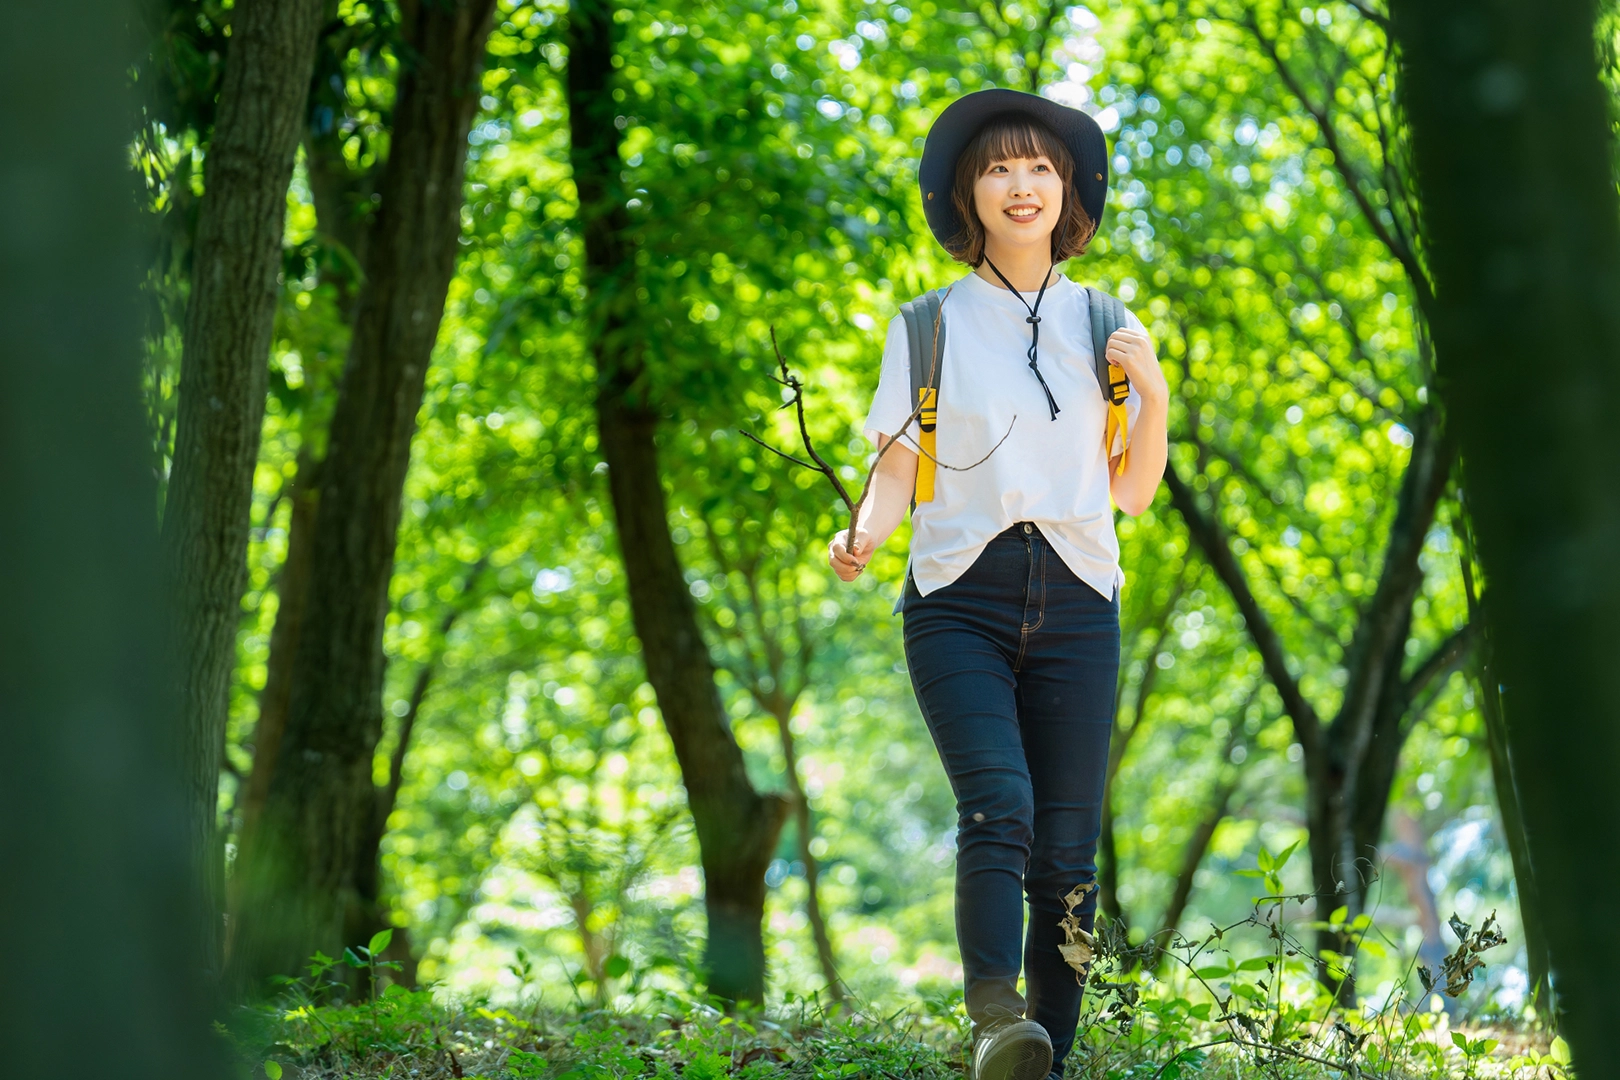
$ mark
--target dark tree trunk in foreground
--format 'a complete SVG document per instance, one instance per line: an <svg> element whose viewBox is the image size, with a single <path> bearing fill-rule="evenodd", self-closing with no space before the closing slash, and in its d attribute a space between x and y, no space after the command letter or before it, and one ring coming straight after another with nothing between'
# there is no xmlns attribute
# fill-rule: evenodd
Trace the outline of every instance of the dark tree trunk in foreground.
<svg viewBox="0 0 1620 1080"><path fill-rule="evenodd" d="M310 75L323 0L242 0L234 10L214 130L208 147L185 326L173 464L164 517L164 538L176 592L190 812L196 875L212 916L199 926L197 963L215 975L219 969L223 866L216 830L218 788L243 591L253 476L257 461L278 285L286 202Z"/></svg>
<svg viewBox="0 0 1620 1080"><path fill-rule="evenodd" d="M571 158L586 248L586 279L590 291L591 345L599 375L597 407L600 448L606 465L634 623L648 673L681 770L701 852L709 933L706 960L710 993L726 999L760 1001L764 992L763 913L766 869L788 809L786 800L754 790L714 682L714 671L670 533L655 440L659 412L637 386L636 308L620 181L620 135L612 99L613 5L607 0L577 0L571 7L567 95L570 110Z"/></svg>
<svg viewBox="0 0 1620 1080"><path fill-rule="evenodd" d="M1467 463L1469 507L1488 587L1492 660L1502 687L1507 738L1566 1035L1582 1080L1620 1075L1613 1020L1620 997L1614 974L1620 967L1620 866L1611 839L1620 833L1620 666L1614 658L1620 623L1620 232L1608 114L1594 52L1592 3L1543 4L1519 0L1396 0L1391 6L1403 54L1406 106L1411 119L1437 303L1433 324L1444 396Z"/></svg>
<svg viewBox="0 0 1620 1080"><path fill-rule="evenodd" d="M212 1080L232 1074L226 1054L211 1040L205 983L191 955L204 912L191 870L191 827L176 667L165 645L169 628L151 468L151 434L142 418L136 191L128 151L136 120L128 73L137 57L129 5L98 0L72 5L15 0L0 7L0 323L7 331L0 360L0 589L6 612L0 623L0 942L7 972L0 982L0 1071L9 1077L78 1076L91 1080ZM72 43L72 77L63 78L63 44Z"/></svg>
<svg viewBox="0 0 1620 1080"><path fill-rule="evenodd" d="M293 971L317 948L331 955L353 941L359 902L355 855L376 814L373 759L381 731L382 638L410 445L458 247L468 130L477 108L493 0L402 4L404 55L390 149L380 188L382 206L369 236L350 352L329 431L304 619L294 666L285 731L257 830L244 838L241 918L231 963L234 988L243 995L257 993L268 975Z"/></svg>

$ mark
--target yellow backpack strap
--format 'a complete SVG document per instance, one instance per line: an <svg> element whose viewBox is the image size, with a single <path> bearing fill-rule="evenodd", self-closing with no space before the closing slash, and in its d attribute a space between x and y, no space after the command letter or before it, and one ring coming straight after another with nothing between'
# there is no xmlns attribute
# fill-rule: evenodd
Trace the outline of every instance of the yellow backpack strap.
<svg viewBox="0 0 1620 1080"><path fill-rule="evenodd" d="M900 309L907 332L913 400L922 406L918 419L920 429L916 441L923 452L919 457L913 505L933 501L937 467L935 462L938 389L940 384L945 332L942 307L944 295L938 291L931 291L902 305Z"/></svg>
<svg viewBox="0 0 1620 1080"><path fill-rule="evenodd" d="M1114 332L1126 325L1125 307L1117 297L1088 286L1087 291L1094 352L1095 373L1107 408L1104 444L1105 459L1110 456L1116 432L1121 436L1122 452L1117 472L1123 474L1128 459L1129 445L1128 417L1125 404L1129 393L1129 381L1123 369L1109 363L1106 358L1107 342Z"/></svg>

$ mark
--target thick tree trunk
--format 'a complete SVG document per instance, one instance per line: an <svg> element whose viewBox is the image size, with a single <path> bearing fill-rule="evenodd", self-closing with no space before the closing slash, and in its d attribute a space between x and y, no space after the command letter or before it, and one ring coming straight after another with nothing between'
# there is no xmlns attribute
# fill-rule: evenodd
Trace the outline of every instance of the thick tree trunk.
<svg viewBox="0 0 1620 1080"><path fill-rule="evenodd" d="M1440 297L1435 336L1471 363L1440 369L1470 470L1470 510L1492 590L1487 613L1503 708L1506 752L1523 819L1565 1030L1583 1076L1614 1072L1606 1044L1615 995L1606 974L1620 957L1620 946L1590 932L1620 910L1620 865L1585 851L1582 838L1610 833L1620 821L1614 763L1620 759L1620 679L1611 657L1620 588L1613 552L1620 539L1620 496L1613 483L1620 445L1611 415L1620 398L1614 356L1620 343L1620 237L1604 132L1604 106L1592 51L1592 8L1582 3L1553 11L1515 2L1478 9L1436 1L1394 5L1407 65L1411 109ZM1525 355L1557 356L1556 393L1524 393L1509 374ZM1509 416L1517 429L1545 431L1527 452L1509 453L1497 435ZM1476 237L1461 222L1482 212L1508 213L1502 228ZM1442 37L1460 24L1471 28L1475 48L1461 51ZM1519 163L1500 179L1476 173L1487 157ZM1516 492L1533 483L1541 512L1527 514ZM1503 310L1537 312L1536 319L1503 320Z"/></svg>
<svg viewBox="0 0 1620 1080"><path fill-rule="evenodd" d="M1613 662L1620 608L1620 366L1620 215L1610 157L1609 114L1595 59L1592 3L1543 4L1520 0L1396 0L1390 5L1401 52L1438 306L1433 324L1445 398L1467 462L1469 509L1488 583L1490 640L1503 696L1506 735L1566 1037L1582 1080L1620 1075L1615 1035L1620 938L1606 930L1620 922L1620 865L1609 846L1620 827L1620 666Z"/></svg>
<svg viewBox="0 0 1620 1080"><path fill-rule="evenodd" d="M164 539L174 581L184 693L182 701L195 872L212 915L200 929L196 962L216 976L220 965L223 870L216 830L218 787L242 599L253 475L257 463L287 198L323 0L244 0L236 6L213 134L206 157L205 187L193 250L191 289L186 318L174 455L164 520Z"/></svg>
<svg viewBox="0 0 1620 1080"><path fill-rule="evenodd" d="M478 105L485 46L495 0L459 0L445 3L408 2L402 5L403 64L379 214L369 238L350 351L329 433L315 531L315 552L282 743L254 842L242 852L243 906L232 962L232 984L239 994L257 993L268 975L295 970L316 948L334 955L352 935L359 898L355 854L376 813L373 759L381 731L382 635L411 439L456 257L468 130Z"/></svg>
<svg viewBox="0 0 1620 1080"><path fill-rule="evenodd" d="M624 204L619 196L620 140L611 93L614 21L610 0L577 0L570 9L568 84L572 163L586 248L586 275L593 309L591 345L599 374L597 408L600 449L606 463L633 618L648 673L680 767L700 847L709 933L705 958L711 994L733 1001L763 1001L765 972L762 926L765 892L764 875L787 812L786 800L754 790L715 683L713 664L702 635L670 532L656 446L657 412L636 387L640 361L633 340L634 291L624 285L633 265L624 246Z"/></svg>
<svg viewBox="0 0 1620 1080"><path fill-rule="evenodd" d="M140 272L144 260L128 146L138 118L129 72L138 57L129 4L96 0L74 5L17 0L0 6L0 323L7 337L0 363L0 597L0 822L0 947L6 963L0 986L0 1042L5 1076L121 1076L130 1080L207 1080L232 1075L230 1056L209 1037L206 991L192 952L204 913L191 871L190 779L183 755L178 667L167 645L169 603L154 513L157 491L150 468L152 437L141 411ZM64 47L72 48L71 77L64 77Z"/></svg>

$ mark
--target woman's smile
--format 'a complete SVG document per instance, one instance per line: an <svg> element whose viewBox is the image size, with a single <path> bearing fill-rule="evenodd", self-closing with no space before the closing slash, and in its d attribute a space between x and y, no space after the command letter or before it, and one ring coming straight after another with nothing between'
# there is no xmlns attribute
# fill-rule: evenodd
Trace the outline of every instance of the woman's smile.
<svg viewBox="0 0 1620 1080"><path fill-rule="evenodd" d="M1025 223L1034 221L1042 211L1042 207L1036 204L1020 203L1007 208L1003 213L1016 222Z"/></svg>

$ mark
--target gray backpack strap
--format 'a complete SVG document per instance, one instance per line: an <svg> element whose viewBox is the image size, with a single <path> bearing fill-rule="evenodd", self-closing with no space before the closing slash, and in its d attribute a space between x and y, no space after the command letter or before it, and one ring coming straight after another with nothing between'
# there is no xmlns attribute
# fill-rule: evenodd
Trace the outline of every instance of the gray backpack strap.
<svg viewBox="0 0 1620 1080"><path fill-rule="evenodd" d="M1128 380L1111 378L1106 353L1107 342L1113 333L1126 325L1125 307L1118 297L1089 286L1086 290L1089 302L1089 310L1094 352L1095 373L1103 398L1117 405L1124 401L1129 388Z"/></svg>
<svg viewBox="0 0 1620 1080"><path fill-rule="evenodd" d="M938 290L932 290L900 306L900 311L905 323L909 348L911 396L908 403L915 409L921 390L931 387L938 391L944 351L945 327L941 312L942 297ZM938 339L934 339L936 324L939 330Z"/></svg>

